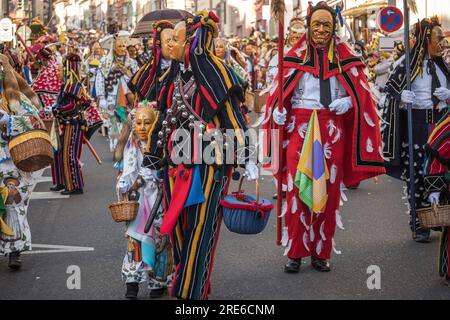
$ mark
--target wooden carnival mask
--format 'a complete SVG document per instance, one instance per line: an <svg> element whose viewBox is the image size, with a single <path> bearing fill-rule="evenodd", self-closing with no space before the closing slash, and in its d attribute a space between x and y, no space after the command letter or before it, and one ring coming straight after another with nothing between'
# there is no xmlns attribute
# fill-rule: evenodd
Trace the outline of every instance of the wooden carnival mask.
<svg viewBox="0 0 450 320"><path fill-rule="evenodd" d="M147 106L142 106L144 107L139 107L136 111L134 119L134 129L136 134L140 141L147 143L150 130L155 119L155 115L151 107Z"/></svg>
<svg viewBox="0 0 450 320"><path fill-rule="evenodd" d="M184 21L180 21L174 28L171 40L169 43L169 47L170 57L173 60L177 61L184 62L185 57L186 41L186 25Z"/></svg>
<svg viewBox="0 0 450 320"><path fill-rule="evenodd" d="M331 41L334 29L333 22L334 22L332 14L327 10L321 9L314 12L311 17L310 32L311 38L314 44L320 47L326 47Z"/></svg>
<svg viewBox="0 0 450 320"><path fill-rule="evenodd" d="M127 49L125 44L123 40L119 38L115 40L114 47L114 53L116 57L122 57L126 56L127 52Z"/></svg>
<svg viewBox="0 0 450 320"><path fill-rule="evenodd" d="M292 47L297 43L305 32L305 28L302 22L300 21L294 21L289 27L289 36L288 34L287 44Z"/></svg>
<svg viewBox="0 0 450 320"><path fill-rule="evenodd" d="M431 39L429 49L429 54L431 58L439 57L443 55L444 54L445 44L445 39L443 31L441 27L439 26L435 26L432 30L431 35Z"/></svg>
<svg viewBox="0 0 450 320"><path fill-rule="evenodd" d="M163 30L162 30L160 35L161 43L161 50L162 56L165 60L169 60L171 59L170 50L170 43L172 39L173 29L167 28Z"/></svg>

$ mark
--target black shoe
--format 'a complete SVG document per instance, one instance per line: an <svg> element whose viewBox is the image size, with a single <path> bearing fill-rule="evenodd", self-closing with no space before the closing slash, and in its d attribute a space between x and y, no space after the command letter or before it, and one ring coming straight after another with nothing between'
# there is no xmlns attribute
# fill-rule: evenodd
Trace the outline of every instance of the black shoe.
<svg viewBox="0 0 450 320"><path fill-rule="evenodd" d="M287 263L284 267L284 271L288 273L298 273L300 269L301 265L301 258L297 258L299 259L289 259Z"/></svg>
<svg viewBox="0 0 450 320"><path fill-rule="evenodd" d="M8 267L13 270L19 270L21 267L20 251L15 251L15 252L11 252L9 255L9 262Z"/></svg>
<svg viewBox="0 0 450 320"><path fill-rule="evenodd" d="M70 191L66 190L62 191L61 194L62 195L70 195L83 194L83 189L74 189Z"/></svg>
<svg viewBox="0 0 450 320"><path fill-rule="evenodd" d="M311 257L311 264L314 269L321 272L328 272L331 270L329 261L326 259L321 259L313 257Z"/></svg>
<svg viewBox="0 0 450 320"><path fill-rule="evenodd" d="M130 299L137 299L138 294L139 290L139 284L135 282L133 283L128 283L126 284L127 288L126 295L125 293L125 298Z"/></svg>
<svg viewBox="0 0 450 320"><path fill-rule="evenodd" d="M415 238L413 234L413 237L414 241L420 243L430 243L431 241L430 235L430 231L428 230L421 230L420 232L416 232Z"/></svg>
<svg viewBox="0 0 450 320"><path fill-rule="evenodd" d="M282 194L283 199L287 198L286 197L286 191L283 191ZM273 199L277 199L278 198L278 194L276 192L273 196Z"/></svg>
<svg viewBox="0 0 450 320"><path fill-rule="evenodd" d="M50 188L50 191L52 191L56 192L61 191L65 189L64 185L57 185L55 186Z"/></svg>
<svg viewBox="0 0 450 320"><path fill-rule="evenodd" d="M156 298L160 298L164 293L165 292L165 288L160 288L158 289L152 289L150 292L149 298L150 297L152 299Z"/></svg>

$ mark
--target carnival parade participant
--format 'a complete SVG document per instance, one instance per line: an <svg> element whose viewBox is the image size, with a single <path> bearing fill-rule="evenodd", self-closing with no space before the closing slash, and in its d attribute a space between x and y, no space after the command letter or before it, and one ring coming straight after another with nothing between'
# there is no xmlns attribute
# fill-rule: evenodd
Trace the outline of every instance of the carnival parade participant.
<svg viewBox="0 0 450 320"><path fill-rule="evenodd" d="M126 47L124 41L120 38L116 38L113 43L113 47L107 55L101 59L99 69L97 73L95 86L100 108L103 112L105 123L107 126L110 145L110 151L113 152L117 143L117 140L122 124L126 119L127 105L132 103L133 99L127 85L128 82L134 73L139 69L136 61L128 57Z"/></svg>
<svg viewBox="0 0 450 320"><path fill-rule="evenodd" d="M248 179L257 179L259 170L254 161L245 156L249 151L250 147L244 118L240 110L239 101L243 101L243 90L233 72L213 52L213 39L218 36L218 17L212 12L201 11L193 17L186 18L175 26L170 47L172 65L163 81L163 85L158 102L159 118L157 124L152 130L152 134L144 160L144 165L149 168L162 168L164 173L163 183L165 200L167 204L161 229L161 234L171 234L176 269L171 292L172 296L182 299L207 299L210 289L210 277L222 214L220 203L227 190L233 165L225 162L226 149L234 159L239 155L238 163L245 164ZM222 144L217 141L200 139L203 135L219 137L222 129L231 129L236 136L237 143L233 143L233 137ZM199 158L207 148L213 149L212 159ZM170 151L182 148L183 144L192 145L195 151L182 149L179 155ZM184 135L181 142L176 134Z"/></svg>
<svg viewBox="0 0 450 320"><path fill-rule="evenodd" d="M387 173L396 178L400 178L405 181L409 182L409 161L414 161L414 175L416 188L415 193L415 204L418 209L429 206L426 195L423 178L424 145L427 141L431 126L441 119L443 114L442 108L446 107L446 100L450 99L450 68L442 59L443 50L442 45L444 38L442 29L437 19L424 19L415 25L415 30L413 36L414 43L411 49L411 59L410 66L405 66L405 60L401 60L391 75L385 87L386 97L383 110L383 122L382 129L384 148L384 156L387 160ZM417 220L415 228L410 220L410 226L413 233L413 239L417 242L425 243L430 242L430 230L421 228ZM407 103L412 103L412 121L414 152L413 159L409 159L408 140ZM406 68L410 68L411 76L411 91L406 90ZM407 183L408 200L410 198L409 183Z"/></svg>
<svg viewBox="0 0 450 320"><path fill-rule="evenodd" d="M102 48L99 42L95 42L91 45L90 54L85 60L84 63L85 74L87 75L86 87L91 97L96 97L95 88L95 82L97 73L100 63L100 61L103 57L104 53Z"/></svg>
<svg viewBox="0 0 450 320"><path fill-rule="evenodd" d="M393 61L389 53L383 52L381 53L380 54L380 58L377 64L373 67L373 71L376 76L375 79L375 87L382 92L385 86L385 85L389 78Z"/></svg>
<svg viewBox="0 0 450 320"><path fill-rule="evenodd" d="M33 90L29 87L20 87L18 82L26 83L25 78L18 81L19 75L13 69L5 55L0 54L0 62L3 69L3 80L1 84L1 92L0 125L2 132L0 136L0 175L2 179L0 183L0 253L9 255L9 269L18 270L22 264L20 256L21 252L31 250L31 233L27 218L27 207L33 183L32 175L18 169L13 162L8 147L8 140L24 132L34 129L44 129L40 126L39 113L40 104L34 105L26 93Z"/></svg>
<svg viewBox="0 0 450 320"><path fill-rule="evenodd" d="M326 4L323 0L315 6L310 6L307 21L307 33L297 42L284 59L285 66L283 91L284 99L283 112L278 111L278 93L274 87L267 101L266 117L272 116L273 122L269 121L264 128L267 130L276 128L273 123L283 127L283 162L276 171L277 177L280 169L287 186L287 197L282 211L285 221L282 243L285 247L285 254L289 259L285 267L285 272L299 272L302 258L311 257L311 264L315 270L323 272L330 271L330 257L333 246L336 224L340 225L341 218L339 207L342 182L346 186L357 184L361 181L384 173L379 125L375 107L364 71L365 66L348 45L340 41L336 34L338 26L337 12ZM264 150L271 150L270 132L266 131L268 141ZM274 80L277 87L278 80Z"/></svg>
<svg viewBox="0 0 450 320"><path fill-rule="evenodd" d="M442 119L437 123L435 129L431 132L425 147L428 157L425 163L424 170L424 184L428 197L428 201L432 204L450 204L450 108L448 108L446 113ZM450 265L449 261L450 255L450 227L442 227L442 232L439 253L439 275L444 278L445 284L450 288Z"/></svg>
<svg viewBox="0 0 450 320"><path fill-rule="evenodd" d="M215 48L215 52L216 56L224 61L231 69L235 71L238 76L242 79L245 88L250 85L249 81L250 81L249 75L247 71L239 65L239 63L232 57L231 52L234 48L232 49L228 44L228 41L224 38L218 38L214 40Z"/></svg>
<svg viewBox="0 0 450 320"><path fill-rule="evenodd" d="M63 75L64 83L61 88L57 101L53 109L59 137L58 149L54 163L55 168L55 172L58 176L59 183L52 189L55 191L62 191L61 194L66 195L83 194L84 183L80 160L82 150L82 146L84 142L87 125L84 114L84 110L91 106L91 100L80 80L81 57L76 53L69 53L65 60Z"/></svg>
<svg viewBox="0 0 450 320"><path fill-rule="evenodd" d="M168 69L171 65L171 61L169 49L169 43L171 39L174 25L168 21L163 20L156 22L153 26L153 36L151 60L142 66L133 76L127 87L136 95L138 100L156 101L158 99L161 86L159 79Z"/></svg>
<svg viewBox="0 0 450 320"><path fill-rule="evenodd" d="M155 204L160 186L157 170L142 168L143 155L147 145L150 130L156 120L155 114L152 107L148 104L139 104L141 105L130 113L131 132L128 137L123 153L123 169L118 181L117 188L121 194L129 193L135 196L138 192L139 212L136 218L127 224L126 234L128 239L127 252L123 260L122 273L127 285L126 298L131 299L137 298L140 283L147 281L151 298L158 298L170 287L173 269L173 260L169 236L159 234L163 216L163 210L154 210L153 206L161 204ZM145 233L144 228L149 217L153 211L156 216L149 232ZM125 124L124 129L128 129Z"/></svg>

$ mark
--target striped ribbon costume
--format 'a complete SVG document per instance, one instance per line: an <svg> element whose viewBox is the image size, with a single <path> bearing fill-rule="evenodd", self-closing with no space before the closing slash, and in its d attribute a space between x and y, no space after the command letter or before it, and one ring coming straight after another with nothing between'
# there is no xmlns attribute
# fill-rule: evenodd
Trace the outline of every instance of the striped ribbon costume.
<svg viewBox="0 0 450 320"><path fill-rule="evenodd" d="M212 13L202 12L195 17L185 19L187 32L187 59L184 63L174 62L164 78L158 100L158 120L151 132L147 151L143 166L163 169L164 200L165 214L161 232L171 234L176 270L171 295L181 299L206 299L210 291L210 279L222 216L220 203L228 188L232 166L221 161L220 152L223 156L225 149L214 152L214 160L212 164L205 161L194 162L206 148L213 145L205 141L196 141L200 131L193 123L194 112L183 109L186 101L204 123L206 128L225 129L235 130L237 143L231 149L234 158L239 154L247 154L249 140L245 134L247 130L245 120L240 108L240 101L243 101L243 92L235 73L212 53L212 39L217 36L217 17ZM174 139L175 133L184 129L188 134L187 142L195 152L182 153L182 162L176 165L172 152L184 142ZM162 137L164 132L169 135L165 141Z"/></svg>

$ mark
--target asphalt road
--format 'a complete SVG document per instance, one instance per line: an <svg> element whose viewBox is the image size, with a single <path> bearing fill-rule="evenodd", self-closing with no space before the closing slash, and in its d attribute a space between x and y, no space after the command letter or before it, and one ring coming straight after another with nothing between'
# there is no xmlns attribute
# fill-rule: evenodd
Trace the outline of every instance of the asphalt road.
<svg viewBox="0 0 450 320"><path fill-rule="evenodd" d="M383 176L376 185L372 180L362 183L359 189L346 192L349 200L341 210L345 230L338 229L336 233L336 247L343 253L332 257L332 272L325 274L319 273L311 268L309 260L305 261L299 274L285 274L282 269L286 259L283 255L284 250L275 244L276 220L273 210L267 228L260 235L246 236L231 233L222 225L212 278L212 290L211 299L443 299L450 299L450 288L443 286L437 272L437 260L439 233L434 231L431 244L417 244L411 240L402 192L402 183ZM85 182L85 193L68 199L32 200L28 211L33 243L43 245L58 245L82 247L92 251L69 252L39 252L23 255L23 268L18 272L9 271L6 258L0 257L0 300L9 299L123 299L125 288L120 271L126 245L123 225L113 222L109 214L108 206L114 199L115 171L106 139L97 134L93 139L93 144L103 159L103 165L97 165L86 148L83 155ZM372 265L379 266L381 273L381 288L369 290L367 286L367 268ZM81 289L68 289L67 282L71 266L78 266L81 274ZM274 190L272 180L266 178L262 184L262 194L270 198ZM37 184L35 191L47 191L51 183L46 182ZM148 289L142 285L138 298L148 300ZM38 247L34 250L50 250ZM45 175L51 175L47 169Z"/></svg>

